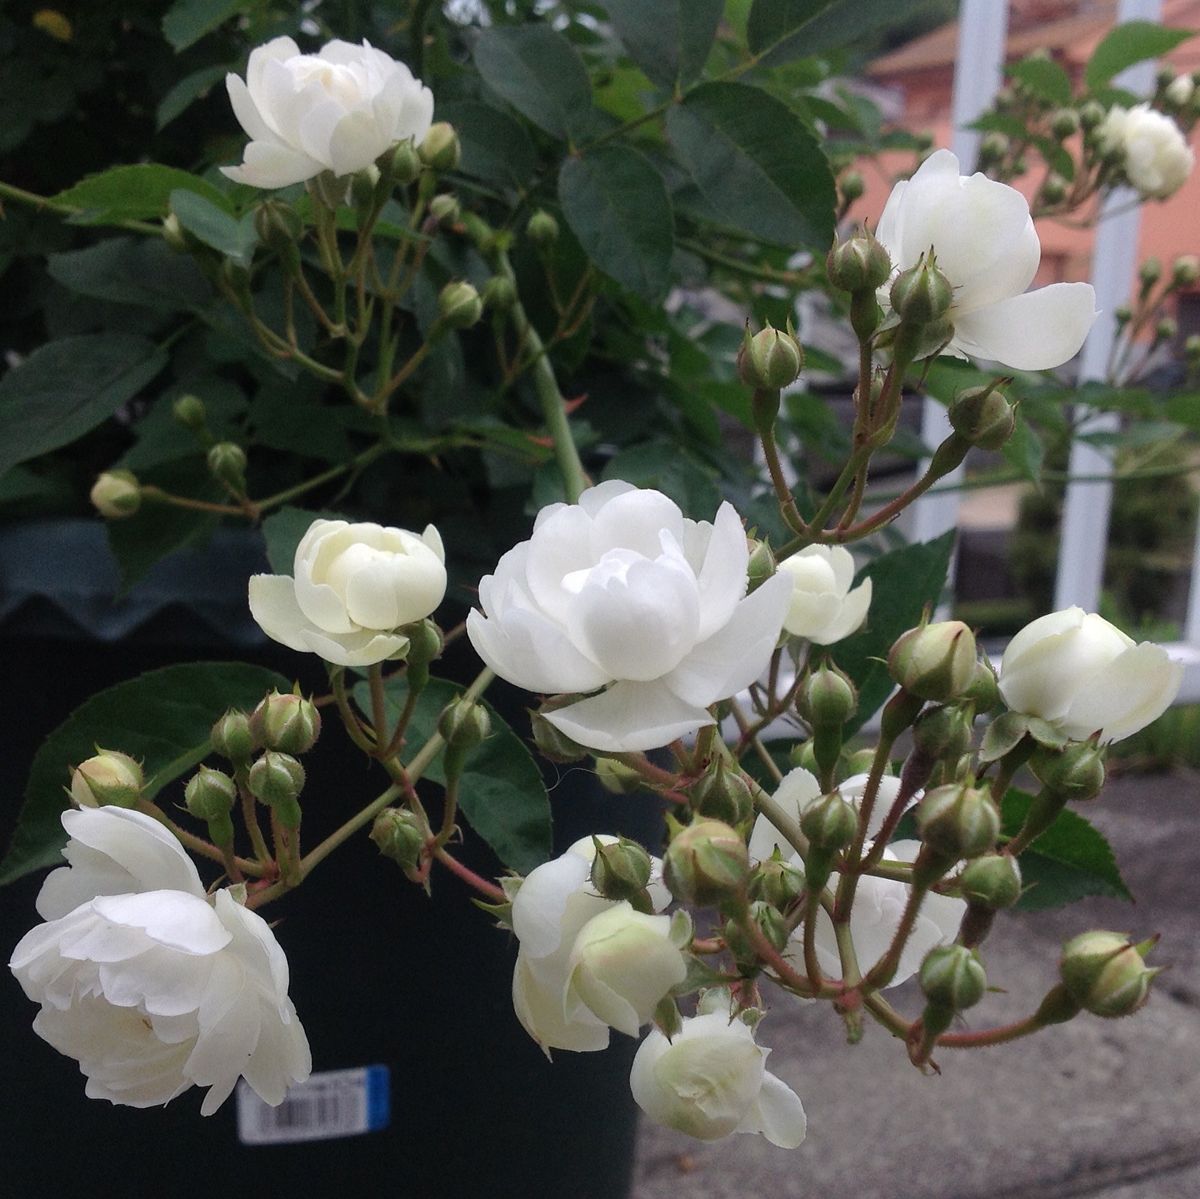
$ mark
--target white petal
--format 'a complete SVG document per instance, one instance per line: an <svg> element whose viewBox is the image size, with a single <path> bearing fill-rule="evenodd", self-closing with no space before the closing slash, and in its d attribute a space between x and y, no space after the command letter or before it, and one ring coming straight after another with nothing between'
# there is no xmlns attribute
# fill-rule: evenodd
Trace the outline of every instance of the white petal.
<svg viewBox="0 0 1200 1199"><path fill-rule="evenodd" d="M311 652L306 634L315 627L301 610L296 600L294 580L289 576L260 574L251 576L249 583L249 605L252 616L268 636L294 650Z"/></svg>
<svg viewBox="0 0 1200 1199"><path fill-rule="evenodd" d="M836 615L820 630L819 634L810 634L809 639L817 644L828 645L844 639L857 631L865 621L872 597L873 584L869 577L858 587L850 591L843 600Z"/></svg>
<svg viewBox="0 0 1200 1199"><path fill-rule="evenodd" d="M589 887L590 862L580 855L568 852L537 867L525 878L513 901L512 914L513 931L527 952L536 957L546 956L558 951L562 937L562 920L568 900L571 896Z"/></svg>
<svg viewBox="0 0 1200 1199"><path fill-rule="evenodd" d="M574 1019L568 1020L563 1009L562 995L547 990L534 975L523 952L519 952L513 976L513 1004L518 1020L533 1039L547 1052L554 1047L577 1052L597 1051L608 1047L610 1036L609 1027L585 1009Z"/></svg>
<svg viewBox="0 0 1200 1199"><path fill-rule="evenodd" d="M1144 728L1166 711L1179 691L1183 676L1183 665L1171 661L1162 647L1149 643L1143 643L1125 651L1107 666L1101 669L1074 697L1059 726L1065 735L1076 740L1084 740L1097 731L1101 732L1101 741L1107 743L1121 740Z"/></svg>
<svg viewBox="0 0 1200 1199"><path fill-rule="evenodd" d="M770 1143L785 1149L795 1148L805 1139L807 1128L806 1116L800 1099L784 1082L770 1072L764 1072L761 1090L736 1131L762 1134Z"/></svg>
<svg viewBox="0 0 1200 1199"><path fill-rule="evenodd" d="M391 144L391 130L381 130L371 115L365 112L351 112L342 117L333 130L329 142L329 156L336 175L348 175L371 165Z"/></svg>
<svg viewBox="0 0 1200 1199"><path fill-rule="evenodd" d="M274 143L278 140L273 131L263 118L241 77L231 73L226 75L226 88L236 118L251 140Z"/></svg>
<svg viewBox="0 0 1200 1199"><path fill-rule="evenodd" d="M517 686L542 694L591 691L609 681L610 676L594 662L584 656L571 642L564 631L537 612L530 609L506 608L502 617L489 619L476 611L469 613L466 626L469 639L482 660L501 677Z"/></svg>
<svg viewBox="0 0 1200 1199"><path fill-rule="evenodd" d="M407 646L409 639L401 634L384 633L367 630L346 634L333 634L314 628L304 634L308 650L315 653L323 659L336 665L356 667L373 665L397 655Z"/></svg>
<svg viewBox="0 0 1200 1199"><path fill-rule="evenodd" d="M703 640L714 634L730 620L737 604L746 594L749 550L745 532L740 518L729 502L723 502L719 509L711 530L702 565L697 576L700 599L700 620L696 638Z"/></svg>
<svg viewBox="0 0 1200 1199"><path fill-rule="evenodd" d="M666 533L677 546L682 547L684 540L683 516L677 505L665 495L653 489L637 489L616 494L607 499L593 517L591 535L592 561L598 561L607 551L618 548L632 550L650 559L656 559L663 551L662 534Z"/></svg>
<svg viewBox="0 0 1200 1199"><path fill-rule="evenodd" d="M714 721L705 708L683 701L661 682L641 682L619 681L601 694L545 714L545 718L566 735L584 746L604 752L625 752L659 748Z"/></svg>
<svg viewBox="0 0 1200 1199"><path fill-rule="evenodd" d="M970 355L1022 370L1041 370L1061 366L1079 351L1097 315L1094 290L1089 283L1057 283L956 317L953 347Z"/></svg>
<svg viewBox="0 0 1200 1199"><path fill-rule="evenodd" d="M273 142L258 140L246 144L242 166L220 167L222 173L236 182L263 189L278 189L312 178L323 169L322 165L298 150Z"/></svg>
<svg viewBox="0 0 1200 1199"><path fill-rule="evenodd" d="M161 890L129 895L98 897L90 902L95 913L119 928L132 929L143 933L157 943L185 954L212 954L225 947L232 939L212 908L205 900L181 892ZM98 960L92 953L91 960Z"/></svg>

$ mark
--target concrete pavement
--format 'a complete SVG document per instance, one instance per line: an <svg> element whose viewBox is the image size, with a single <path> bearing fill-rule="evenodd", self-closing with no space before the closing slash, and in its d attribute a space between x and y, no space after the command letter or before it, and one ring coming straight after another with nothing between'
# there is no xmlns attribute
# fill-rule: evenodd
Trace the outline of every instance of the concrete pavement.
<svg viewBox="0 0 1200 1199"><path fill-rule="evenodd" d="M983 948L990 983L1006 988L971 1012L971 1025L981 1028L1026 1014L1055 980L1058 948L1070 935L1089 928L1109 928L1138 934L1163 933L1153 961L1172 968L1158 979L1150 1003L1130 1019L1107 1021L1086 1015L1020 1042L984 1050L941 1052L942 1076L919 1075L885 1031L868 1021L867 1035L857 1048L845 1045L840 1022L827 1006L779 1002L761 1028L760 1041L773 1049L769 1064L803 1098L809 1118L808 1140L794 1152L777 1149L758 1137L736 1136L708 1145L642 1121L635 1177L634 1199L719 1199L760 1195L778 1199L1069 1199L1196 1199L1200 1194L1200 773L1119 778L1085 812L1110 837L1137 904L1090 899L1051 913L1004 917ZM910 983L893 994L902 1011L919 1011L920 997Z"/></svg>

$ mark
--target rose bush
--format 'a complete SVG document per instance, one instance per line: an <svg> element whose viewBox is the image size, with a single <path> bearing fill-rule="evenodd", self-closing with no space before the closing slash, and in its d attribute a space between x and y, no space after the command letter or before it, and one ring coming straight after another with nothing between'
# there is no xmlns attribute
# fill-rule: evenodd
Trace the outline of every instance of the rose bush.
<svg viewBox="0 0 1200 1199"><path fill-rule="evenodd" d="M342 666L369 666L401 652L409 641L397 628L426 617L438 607L445 593L447 580L442 540L432 524L420 535L375 524L322 519L314 522L295 549L294 577L266 574L252 575L248 587L251 613L267 635L292 649L316 653L327 661Z"/></svg>
<svg viewBox="0 0 1200 1199"><path fill-rule="evenodd" d="M779 1148L795 1148L806 1135L806 1117L800 1100L786 1084L764 1068L769 1051L757 1045L750 1026L721 1012L708 1012L682 1021L681 1028L670 1041L659 1029L653 1029L640 1046L631 1069L630 1084L635 1101L652 1120L702 1140L715 1140L735 1132L760 1133Z"/></svg>
<svg viewBox="0 0 1200 1199"><path fill-rule="evenodd" d="M532 537L501 556L495 572L480 581L478 610L469 615L466 630L479 656L501 677L528 690L545 693L603 692L543 714L550 723L582 746L609 752L653 749L714 722L707 707L742 690L765 670L781 629L792 588L788 576L775 575L747 597L748 544L740 519L729 503L722 504L713 523L692 521L665 494L613 480L584 491L578 504L555 504L539 511Z"/></svg>
<svg viewBox="0 0 1200 1199"><path fill-rule="evenodd" d="M1195 164L1195 156L1178 125L1168 116L1155 110L1146 102L1127 109L1118 105L1111 108L1096 132L1105 151L1120 155L1123 172L1130 185L1146 197L1164 199L1176 192L1188 178Z"/></svg>
<svg viewBox="0 0 1200 1199"><path fill-rule="evenodd" d="M857 631L865 621L872 595L872 581L867 579L857 587L853 587L854 564L851 552L840 546L810 545L780 562L778 569L792 580L792 591L784 626L787 632L821 645L833 644Z"/></svg>
<svg viewBox="0 0 1200 1199"><path fill-rule="evenodd" d="M250 139L241 166L220 168L231 179L254 187L274 189L310 179L326 169L341 177L368 167L390 147L408 138L419 142L431 128L433 95L405 66L364 41L361 46L338 40L330 41L317 54L302 54L291 37L279 37L250 52L245 81L231 72L225 80L235 115Z"/></svg>
<svg viewBox="0 0 1200 1199"><path fill-rule="evenodd" d="M305 1080L312 1069L308 1043L288 994L288 963L267 923L223 888L209 902L193 863L174 836L151 817L127 809L106 807L64 812L62 822L71 838L64 852L70 864L49 874L37 898L37 911L46 921L22 937L9 964L28 997L41 1005L33 1030L60 1052L79 1061L88 1096L134 1107L161 1106L193 1085L209 1087L200 1111L208 1116L224 1102L241 1076L268 1104L279 1105L290 1084Z"/></svg>
<svg viewBox="0 0 1200 1199"><path fill-rule="evenodd" d="M1078 352L1097 314L1093 287L1083 283L1056 283L1026 294L1040 263L1040 244L1025 197L1017 190L982 175L960 176L957 156L945 149L932 153L910 179L896 184L881 215L876 234L899 271L911 268L933 248L937 265L954 289L949 315L955 332L946 352L992 360L1020 370L1041 370L1061 365Z"/></svg>
<svg viewBox="0 0 1200 1199"><path fill-rule="evenodd" d="M1037 618L1014 635L1001 659L999 685L1001 694L1011 710L1044 719L1071 740L1085 740L1097 733L1102 743L1122 740L1147 726L1170 706L1182 684L1183 666L1171 661L1165 649L1149 642L1137 643L1099 615L1073 607Z"/></svg>

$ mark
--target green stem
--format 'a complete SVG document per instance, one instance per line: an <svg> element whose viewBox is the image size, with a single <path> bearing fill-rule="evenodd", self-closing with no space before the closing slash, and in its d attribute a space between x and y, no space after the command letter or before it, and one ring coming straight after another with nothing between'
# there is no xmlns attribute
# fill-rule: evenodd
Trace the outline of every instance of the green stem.
<svg viewBox="0 0 1200 1199"><path fill-rule="evenodd" d="M138 810L152 817L169 829L183 845L194 852L213 861L225 866L225 859L221 850L209 842L189 832L170 819L163 810L150 800L142 799L137 806ZM241 858L235 858L236 864L244 873L259 877L266 871L260 863Z"/></svg>
<svg viewBox="0 0 1200 1199"><path fill-rule="evenodd" d="M72 216L84 211L81 207L62 203L4 182L0 182L0 198L7 198L36 209L63 216ZM101 220L96 223L158 237L162 237L162 225L138 220Z"/></svg>
<svg viewBox="0 0 1200 1199"><path fill-rule="evenodd" d="M259 862L266 866L273 861L259 822L255 798L248 788L248 767L242 764L235 772L235 779L241 802L242 818L255 855Z"/></svg>
<svg viewBox="0 0 1200 1199"><path fill-rule="evenodd" d="M255 502L255 507L262 512L288 503L304 494L338 478L346 473L365 466L390 450L390 446L380 442L370 447L345 463L330 468L303 482Z"/></svg>

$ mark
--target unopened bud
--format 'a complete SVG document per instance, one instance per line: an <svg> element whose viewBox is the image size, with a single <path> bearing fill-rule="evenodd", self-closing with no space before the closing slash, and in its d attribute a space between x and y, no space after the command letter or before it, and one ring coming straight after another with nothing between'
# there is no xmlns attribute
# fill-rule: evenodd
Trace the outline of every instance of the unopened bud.
<svg viewBox="0 0 1200 1199"><path fill-rule="evenodd" d="M411 139L398 144L392 152L391 165L391 175L395 183L401 187L406 187L416 180L421 173L422 165L421 159Z"/></svg>
<svg viewBox="0 0 1200 1199"><path fill-rule="evenodd" d="M812 846L820 850L835 852L850 846L857 834L858 816L856 809L835 790L810 802L800 816L800 828Z"/></svg>
<svg viewBox="0 0 1200 1199"><path fill-rule="evenodd" d="M922 961L918 975L921 988L930 1003L955 1012L963 1011L977 1004L986 992L987 984L985 971L976 951L961 945L943 945L930 950Z"/></svg>
<svg viewBox="0 0 1200 1199"><path fill-rule="evenodd" d="M980 143L979 158L981 164L998 162L1006 156L1010 147L1010 142L1007 136L997 132L987 133Z"/></svg>
<svg viewBox="0 0 1200 1199"><path fill-rule="evenodd" d="M251 730L259 742L268 749L294 755L306 753L313 747L321 731L321 721L319 713L312 701L295 694L272 692L256 708L250 720Z"/></svg>
<svg viewBox="0 0 1200 1199"><path fill-rule="evenodd" d="M489 278L485 284L481 293L481 297L485 307L491 310L502 313L510 310L518 298L515 286L507 276L498 275Z"/></svg>
<svg viewBox="0 0 1200 1199"><path fill-rule="evenodd" d="M579 761L587 755L589 751L569 737L548 720L543 713L547 710L553 710L545 707L541 710L529 710L533 740L542 756L552 762L563 764Z"/></svg>
<svg viewBox="0 0 1200 1199"><path fill-rule="evenodd" d="M1068 183L1059 175L1052 173L1043 182L1040 192L1042 200L1046 203L1052 205L1059 205L1068 197Z"/></svg>
<svg viewBox="0 0 1200 1199"><path fill-rule="evenodd" d="M245 491L245 473L247 462L245 451L235 443L226 441L217 443L210 448L207 455L208 468L214 477L233 491L241 493Z"/></svg>
<svg viewBox="0 0 1200 1199"><path fill-rule="evenodd" d="M1184 353L1189 362L1194 363L1200 363L1200 334L1193 334L1188 336L1184 344Z"/></svg>
<svg viewBox="0 0 1200 1199"><path fill-rule="evenodd" d="M751 539L749 544L750 552L747 569L748 585L748 595L776 574L777 562L774 554L767 540L757 540Z"/></svg>
<svg viewBox="0 0 1200 1199"><path fill-rule="evenodd" d="M1190 75L1182 74L1173 79L1164 89L1164 99L1172 106L1180 109L1186 107L1192 99L1196 89L1195 84Z"/></svg>
<svg viewBox="0 0 1200 1199"><path fill-rule="evenodd" d="M638 901L643 900L651 872L651 860L646 850L635 842L622 838L614 842L604 843L597 838L594 842L595 850L590 877L592 884L600 895L608 899L619 901L626 900L638 907Z"/></svg>
<svg viewBox="0 0 1200 1199"><path fill-rule="evenodd" d="M690 805L696 816L710 818L732 826L738 826L750 820L755 812L751 788L740 770L729 765L725 757L721 755L687 791Z"/></svg>
<svg viewBox="0 0 1200 1199"><path fill-rule="evenodd" d="M1029 762L1032 772L1047 789L1063 800L1085 801L1098 796L1106 780L1106 749L1093 742L1071 743L1060 749L1038 746Z"/></svg>
<svg viewBox="0 0 1200 1199"><path fill-rule="evenodd" d="M214 723L210 736L213 751L238 765L247 762L260 744L252 728L250 718L240 710L230 709Z"/></svg>
<svg viewBox="0 0 1200 1199"><path fill-rule="evenodd" d="M352 175L350 183L350 200L362 219L375 205L376 191L380 178L380 169L372 163Z"/></svg>
<svg viewBox="0 0 1200 1199"><path fill-rule="evenodd" d="M437 171L452 171L458 166L461 156L461 146L453 126L446 122L434 122L418 148L418 154L422 162Z"/></svg>
<svg viewBox="0 0 1200 1199"><path fill-rule="evenodd" d="M767 942L775 951L782 951L788 943L789 932L786 921L778 909L763 901L754 901L749 906L749 917ZM739 963L755 964L759 957L754 943L737 920L731 919L726 922L722 931L727 946Z"/></svg>
<svg viewBox="0 0 1200 1199"><path fill-rule="evenodd" d="M710 906L731 895L744 881L749 871L749 857L745 842L735 830L720 821L702 819L681 830L669 844L664 860L664 878L673 895L679 900L701 906Z"/></svg>
<svg viewBox="0 0 1200 1199"><path fill-rule="evenodd" d="M426 838L424 831L417 817L407 809L387 808L376 817L369 834L370 838L377 846L381 854L398 863L406 873L415 870L419 863L421 854Z"/></svg>
<svg viewBox="0 0 1200 1199"><path fill-rule="evenodd" d="M604 757L595 757L595 774L602 787L611 794L623 795L632 794L646 789L646 782L636 770L615 759Z"/></svg>
<svg viewBox="0 0 1200 1199"><path fill-rule="evenodd" d="M78 807L115 806L129 808L135 806L141 796L144 780L141 764L122 752L98 748L97 754L79 764L72 772L70 791L72 800Z"/></svg>
<svg viewBox="0 0 1200 1199"><path fill-rule="evenodd" d="M777 391L795 382L803 367L804 355L799 343L788 333L769 326L752 336L747 328L737 359L740 377L745 384L757 390Z"/></svg>
<svg viewBox="0 0 1200 1199"><path fill-rule="evenodd" d="M188 252L190 248L186 234L176 215L172 212L162 219L162 233L163 239L170 249L178 253Z"/></svg>
<svg viewBox="0 0 1200 1199"><path fill-rule="evenodd" d="M430 617L402 626L401 631L408 639L409 643L404 658L407 665L407 676L411 686L415 669L427 668L429 664L440 656L444 647L444 639L440 628Z"/></svg>
<svg viewBox="0 0 1200 1199"><path fill-rule="evenodd" d="M462 697L455 700L444 709L439 718L438 729L449 749L460 751L472 749L484 741L491 734L491 720L488 711L482 703Z"/></svg>
<svg viewBox="0 0 1200 1199"><path fill-rule="evenodd" d="M929 762L955 761L969 750L972 738L972 723L965 710L956 706L940 706L925 711L915 721L912 730L914 748Z"/></svg>
<svg viewBox="0 0 1200 1199"><path fill-rule="evenodd" d="M865 191L865 182L861 173L856 171L848 171L841 178L839 184L843 199L847 204L861 198Z"/></svg>
<svg viewBox="0 0 1200 1199"><path fill-rule="evenodd" d="M815 729L841 729L857 710L858 702L857 691L849 677L834 665L823 665L812 672L801 686L797 701L799 714Z"/></svg>
<svg viewBox="0 0 1200 1199"><path fill-rule="evenodd" d="M176 399L172 405L172 415L177 422L194 433L200 434L206 430L207 420L207 413L205 403L198 397L191 394L186 394Z"/></svg>
<svg viewBox="0 0 1200 1199"><path fill-rule="evenodd" d="M1200 256L1194 255L1183 255L1176 258L1172 265L1172 286L1181 288L1190 287L1200 281Z"/></svg>
<svg viewBox="0 0 1200 1199"><path fill-rule="evenodd" d="M1143 290L1148 290L1161 279L1163 271L1161 262L1157 257L1151 256L1144 260L1139 268L1138 273Z"/></svg>
<svg viewBox="0 0 1200 1199"><path fill-rule="evenodd" d="M1085 103L1079 110L1079 116L1081 125L1084 130L1094 129L1104 121L1106 114L1104 106L1097 101L1092 100Z"/></svg>
<svg viewBox="0 0 1200 1199"><path fill-rule="evenodd" d="M888 667L892 678L909 693L923 699L944 703L960 698L974 681L977 659L975 638L970 629L960 621L945 621L919 626L904 633L894 644L889 654Z"/></svg>
<svg viewBox="0 0 1200 1199"><path fill-rule="evenodd" d="M1066 139L1078 131L1080 127L1079 115L1074 109L1064 108L1056 111L1051 120L1051 129L1054 137L1060 140Z"/></svg>
<svg viewBox="0 0 1200 1199"><path fill-rule="evenodd" d="M954 296L950 282L938 268L933 253L926 253L915 266L903 271L896 279L889 292L892 309L910 326L928 325L943 318L949 311Z"/></svg>
<svg viewBox="0 0 1200 1199"><path fill-rule="evenodd" d="M526 235L535 246L541 249L549 248L556 242L559 236L559 226L557 220L548 212L540 208L531 215L526 227Z"/></svg>
<svg viewBox="0 0 1200 1199"><path fill-rule="evenodd" d="M760 863L751 872L748 884L748 893L751 899L763 901L781 911L786 911L803 893L805 886L805 875L803 870L793 863L776 857Z"/></svg>
<svg viewBox="0 0 1200 1199"><path fill-rule="evenodd" d="M282 809L295 803L302 791L305 783L305 771L300 762L290 755L275 751L266 751L251 767L248 773L247 784L250 791L265 806Z"/></svg>
<svg viewBox="0 0 1200 1199"><path fill-rule="evenodd" d="M998 450L1009 440L1016 426L1015 409L999 389L995 382L984 387L972 388L959 393L949 407L949 420L955 431L972 445L988 451Z"/></svg>
<svg viewBox="0 0 1200 1199"><path fill-rule="evenodd" d="M434 196L429 204L429 213L441 225L451 225L458 221L461 214L461 206L457 197L452 194L446 193Z"/></svg>
<svg viewBox="0 0 1200 1199"><path fill-rule="evenodd" d="M464 281L458 281L447 284L438 295L438 312L440 317L450 328L463 329L473 326L482 317L483 303L478 292L471 284Z"/></svg>
<svg viewBox="0 0 1200 1199"><path fill-rule="evenodd" d="M122 469L104 472L98 476L90 492L90 500L99 513L107 519L119 519L135 515L142 503L140 484L132 472Z"/></svg>
<svg viewBox="0 0 1200 1199"><path fill-rule="evenodd" d="M1152 979L1159 971L1145 965L1144 958L1154 941L1134 945L1125 934L1093 930L1072 938L1064 947L1060 965L1062 981L1070 995L1081 1007L1095 1015L1112 1018L1131 1014L1145 1002Z"/></svg>
<svg viewBox="0 0 1200 1199"><path fill-rule="evenodd" d="M922 841L940 855L956 859L977 857L990 851L995 845L1000 832L1000 813L987 791L964 784L952 784L936 788L926 793L916 810L916 821Z"/></svg>
<svg viewBox="0 0 1200 1199"><path fill-rule="evenodd" d="M1015 858L1004 854L986 854L972 860L964 867L959 880L963 897L971 904L993 911L1012 907L1020 899L1022 887L1020 868Z"/></svg>
<svg viewBox="0 0 1200 1199"><path fill-rule="evenodd" d="M1178 336L1178 323L1172 318L1167 317L1158 321L1155 327L1155 339L1160 342L1172 341Z"/></svg>
<svg viewBox="0 0 1200 1199"><path fill-rule="evenodd" d="M1133 311L1128 305L1120 305L1114 311L1114 317L1116 321L1118 329L1124 328L1133 319Z"/></svg>
<svg viewBox="0 0 1200 1199"><path fill-rule="evenodd" d="M976 713L982 714L992 711L1000 705L1001 700L996 672L989 659L984 654L977 663L971 682L962 697L972 702Z"/></svg>
<svg viewBox="0 0 1200 1199"><path fill-rule="evenodd" d="M237 785L230 776L219 770L201 766L185 786L185 805L190 814L200 820L215 821L224 816L228 816L238 799Z"/></svg>
<svg viewBox="0 0 1200 1199"><path fill-rule="evenodd" d="M269 248L277 252L286 251L297 243L303 235L304 227L302 217L289 205L277 200L266 200L255 209L254 218L255 229L259 240Z"/></svg>
<svg viewBox="0 0 1200 1199"><path fill-rule="evenodd" d="M827 274L832 285L847 292L874 291L887 282L892 270L892 262L887 250L869 231L863 229L833 248L826 259Z"/></svg>

